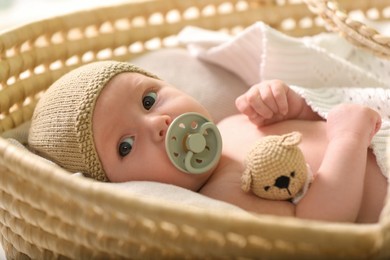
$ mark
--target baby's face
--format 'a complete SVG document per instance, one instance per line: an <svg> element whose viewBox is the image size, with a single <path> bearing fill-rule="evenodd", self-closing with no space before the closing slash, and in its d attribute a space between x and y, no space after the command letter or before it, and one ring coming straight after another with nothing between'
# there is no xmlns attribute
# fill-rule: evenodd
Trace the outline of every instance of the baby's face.
<svg viewBox="0 0 390 260"><path fill-rule="evenodd" d="M93 115L93 132L96 149L108 179L113 182L138 181L154 181L171 184L197 191L209 177L212 171L199 175L194 175L181 172L171 163L165 149L165 136L171 122L178 116L187 112L197 112L210 119L210 115L204 107L194 99L163 81L155 79L136 73L121 73L110 80L98 97Z"/></svg>

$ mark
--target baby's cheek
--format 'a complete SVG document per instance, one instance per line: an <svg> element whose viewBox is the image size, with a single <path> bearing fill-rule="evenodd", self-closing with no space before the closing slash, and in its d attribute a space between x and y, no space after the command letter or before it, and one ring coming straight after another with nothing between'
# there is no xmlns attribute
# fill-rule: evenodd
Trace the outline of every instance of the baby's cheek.
<svg viewBox="0 0 390 260"><path fill-rule="evenodd" d="M119 183L117 182L122 182L131 181L131 179L127 174L122 172L118 170L112 170L112 168L109 169L105 169L106 175L110 182Z"/></svg>

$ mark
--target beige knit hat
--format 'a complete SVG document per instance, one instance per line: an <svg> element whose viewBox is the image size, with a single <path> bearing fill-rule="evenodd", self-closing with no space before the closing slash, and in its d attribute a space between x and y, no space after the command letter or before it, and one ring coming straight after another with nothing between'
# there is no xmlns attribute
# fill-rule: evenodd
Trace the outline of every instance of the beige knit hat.
<svg viewBox="0 0 390 260"><path fill-rule="evenodd" d="M67 170L73 172L81 172L87 176L100 181L108 181L99 158L93 141L92 124L92 119L95 103L101 91L111 78L122 72L131 72L140 73L150 77L157 78L156 76L137 67L129 63L112 61L101 61L88 64L80 67L66 74L54 83L45 93L41 98L36 107L33 116L28 141L30 148L40 155L56 163Z"/></svg>

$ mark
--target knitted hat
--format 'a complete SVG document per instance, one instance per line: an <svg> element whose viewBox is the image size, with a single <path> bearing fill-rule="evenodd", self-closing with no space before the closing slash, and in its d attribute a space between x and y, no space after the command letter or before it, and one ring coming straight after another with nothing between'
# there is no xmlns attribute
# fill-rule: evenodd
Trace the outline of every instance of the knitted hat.
<svg viewBox="0 0 390 260"><path fill-rule="evenodd" d="M68 73L52 84L40 99L35 109L29 134L28 142L30 147L36 152L42 156L58 164L67 170L73 172L81 172L87 176L100 181L108 181L95 147L93 138L92 127L92 120L95 103L101 91L111 78L122 72L133 72L142 74L149 77L156 78L156 76L128 63L112 61L99 61L82 66Z"/></svg>

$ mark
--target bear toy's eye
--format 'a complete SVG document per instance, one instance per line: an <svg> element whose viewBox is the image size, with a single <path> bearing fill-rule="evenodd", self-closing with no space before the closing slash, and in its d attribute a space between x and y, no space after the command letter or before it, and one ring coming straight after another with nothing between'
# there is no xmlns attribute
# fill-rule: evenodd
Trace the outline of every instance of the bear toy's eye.
<svg viewBox="0 0 390 260"><path fill-rule="evenodd" d="M267 191L270 189L270 186L264 186L264 190Z"/></svg>
<svg viewBox="0 0 390 260"><path fill-rule="evenodd" d="M290 173L290 176L294 178L295 176L295 171L294 171Z"/></svg>

